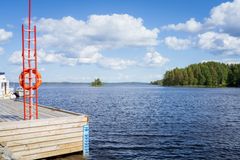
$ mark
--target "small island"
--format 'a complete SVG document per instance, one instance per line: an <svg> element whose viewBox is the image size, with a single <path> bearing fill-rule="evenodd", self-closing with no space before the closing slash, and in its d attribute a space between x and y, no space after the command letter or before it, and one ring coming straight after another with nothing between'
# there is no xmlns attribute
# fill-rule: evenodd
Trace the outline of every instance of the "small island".
<svg viewBox="0 0 240 160"><path fill-rule="evenodd" d="M94 80L91 84L92 87L101 87L103 85L103 81L102 83L101 80L98 78Z"/></svg>
<svg viewBox="0 0 240 160"><path fill-rule="evenodd" d="M165 73L163 78L164 79L151 82L151 84L157 85L168 86L182 86L203 87L240 87L240 64L228 64L216 62L203 62L205 63L192 64L184 68L176 68Z"/></svg>

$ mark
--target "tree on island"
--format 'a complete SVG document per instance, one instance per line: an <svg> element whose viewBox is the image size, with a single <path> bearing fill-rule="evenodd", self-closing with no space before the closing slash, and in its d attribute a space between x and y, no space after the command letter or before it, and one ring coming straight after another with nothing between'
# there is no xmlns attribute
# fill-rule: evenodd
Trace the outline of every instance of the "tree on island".
<svg viewBox="0 0 240 160"><path fill-rule="evenodd" d="M99 87L103 85L103 84L99 78L95 79L91 84L91 86L95 87Z"/></svg>

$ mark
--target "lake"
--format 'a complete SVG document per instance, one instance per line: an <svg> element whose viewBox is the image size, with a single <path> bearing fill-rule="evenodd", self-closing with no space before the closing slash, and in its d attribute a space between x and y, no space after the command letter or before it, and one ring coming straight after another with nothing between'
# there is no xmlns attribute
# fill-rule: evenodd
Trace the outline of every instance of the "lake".
<svg viewBox="0 0 240 160"><path fill-rule="evenodd" d="M139 160L143 160L176 159L180 160L193 159L215 159L219 160L224 159L240 159L240 89L234 88L217 88L213 89L203 88L183 88L161 87L144 84L108 84L100 88L92 88L85 84L46 84L41 87L39 100L41 104L62 108L67 110L86 114L90 116L90 159L106 160L110 159ZM76 159L74 155L68 159Z"/></svg>

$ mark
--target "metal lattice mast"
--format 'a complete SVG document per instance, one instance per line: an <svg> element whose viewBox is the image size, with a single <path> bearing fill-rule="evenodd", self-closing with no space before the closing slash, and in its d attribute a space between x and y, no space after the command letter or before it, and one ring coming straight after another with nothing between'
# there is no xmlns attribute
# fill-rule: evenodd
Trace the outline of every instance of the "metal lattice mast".
<svg viewBox="0 0 240 160"><path fill-rule="evenodd" d="M28 25L26 29L23 23L22 28L22 68L23 70L20 76L20 84L23 88L24 92L23 102L24 108L24 120L38 119L38 88L41 84L41 76L37 69L37 40L36 31L36 27L35 25L32 29L31 24L31 0L28 0L29 4L28 9Z"/></svg>

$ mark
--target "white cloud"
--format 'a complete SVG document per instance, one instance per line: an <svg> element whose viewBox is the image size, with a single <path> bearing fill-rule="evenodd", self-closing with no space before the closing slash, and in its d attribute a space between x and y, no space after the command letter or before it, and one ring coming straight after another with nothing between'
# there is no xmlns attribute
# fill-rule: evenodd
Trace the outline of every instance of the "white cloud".
<svg viewBox="0 0 240 160"><path fill-rule="evenodd" d="M4 48L0 47L0 55L4 53Z"/></svg>
<svg viewBox="0 0 240 160"><path fill-rule="evenodd" d="M63 55L64 54L47 53L43 50L42 49L38 51L38 59L39 63L47 64L52 63L57 63L72 66L79 64L90 64L92 63L97 64L105 68L113 69L114 70L122 70L127 68L128 67L136 64L136 62L132 60L127 60L116 58L106 58L99 54L99 55L94 54L90 55L88 54L84 56L85 55L81 55L81 57L75 58L70 58ZM21 51L16 51L10 56L9 61L13 64L21 64L22 62L22 55Z"/></svg>
<svg viewBox="0 0 240 160"><path fill-rule="evenodd" d="M162 27L163 29L168 30L182 31L194 33L206 30L208 31L212 31L213 30L227 33L231 35L240 35L240 29L239 31L240 26L240 22L237 20L240 19L240 0L234 0L230 2L225 2L211 9L210 14L210 16L205 18L202 23L195 20L195 18L192 18L187 21L183 23L174 24L170 24Z"/></svg>
<svg viewBox="0 0 240 160"><path fill-rule="evenodd" d="M188 39L182 39L171 36L172 37L166 37L164 40L164 44L170 48L176 50L181 50L188 49L192 44L192 42Z"/></svg>
<svg viewBox="0 0 240 160"><path fill-rule="evenodd" d="M126 74L120 73L118 73L116 77L115 78L116 80L125 81L130 81L131 79L132 78L135 76ZM110 80L112 79L109 80L111 81L114 79Z"/></svg>
<svg viewBox="0 0 240 160"><path fill-rule="evenodd" d="M211 10L210 17L208 18L206 18L206 25L210 26L211 27L216 28L224 32L235 35L240 35L240 29L239 31L240 26L240 22L238 21L240 18L240 0L235 0L231 2L226 2L219 5L215 7Z"/></svg>
<svg viewBox="0 0 240 160"><path fill-rule="evenodd" d="M213 60L215 59L209 60L205 60L201 61L201 63L214 62L216 62L228 64L240 64L240 59L228 58L227 59L215 60L217 59Z"/></svg>
<svg viewBox="0 0 240 160"><path fill-rule="evenodd" d="M107 68L109 68L115 70L122 70L127 68L127 67L135 65L136 63L135 61L131 60L118 59L117 57L117 59L113 58L102 58L99 62L100 66Z"/></svg>
<svg viewBox="0 0 240 160"><path fill-rule="evenodd" d="M150 30L145 27L141 18L135 18L129 15L125 14L115 14L111 15L91 15L87 21L78 20L72 17L64 17L60 20L54 19L46 19L42 18L37 22L38 30L43 34L39 38L39 44L45 49L53 49L58 52L65 53L65 56L73 58L76 58L82 55L97 53L110 48L116 48L136 46L153 46L157 45L158 29L154 29Z"/></svg>
<svg viewBox="0 0 240 160"><path fill-rule="evenodd" d="M227 64L240 64L240 59L224 59L223 62Z"/></svg>
<svg viewBox="0 0 240 160"><path fill-rule="evenodd" d="M0 27L0 44L3 43L11 38L13 34L11 33L13 32L9 32L4 29L1 29ZM0 55L4 53L4 47L3 49L0 45Z"/></svg>
<svg viewBox="0 0 240 160"><path fill-rule="evenodd" d="M39 71L44 72L47 70L43 67L42 67L38 69Z"/></svg>
<svg viewBox="0 0 240 160"><path fill-rule="evenodd" d="M199 37L198 46L202 49L209 50L215 52L217 52L229 55L240 55L240 38L231 36L231 35L225 33L207 32L203 34L201 34L197 37Z"/></svg>
<svg viewBox="0 0 240 160"><path fill-rule="evenodd" d="M12 36L13 35L12 32L9 32L3 29L0 29L0 43L4 42L10 39Z"/></svg>
<svg viewBox="0 0 240 160"><path fill-rule="evenodd" d="M158 80L163 78L163 74L149 74L148 76L150 80L157 80L158 78Z"/></svg>
<svg viewBox="0 0 240 160"><path fill-rule="evenodd" d="M184 49L192 46L209 51L213 53L216 53L228 55L240 55L240 24L237 20L240 19L240 0L234 0L230 2L225 2L211 9L210 16L204 19L202 23L198 22L193 18L192 18L186 22L177 24L171 24L163 27L163 29L173 30L178 31L194 32L200 34L194 36L191 41L186 39L178 39L175 37L165 37L164 42L169 48L178 49Z"/></svg>
<svg viewBox="0 0 240 160"><path fill-rule="evenodd" d="M134 46L149 46L157 44L158 29L154 29L150 30L145 27L141 18L136 18L126 14L115 14L111 15L91 15L87 21L78 20L72 17L64 17L60 20L52 19L46 19L42 18L37 22L39 30L46 35L41 39L47 40L51 40L50 43L46 42L42 42L46 45L58 44L63 42L67 42L66 44L74 42L85 42L77 45L85 45L94 44L94 46L105 47L111 47Z"/></svg>
<svg viewBox="0 0 240 160"><path fill-rule="evenodd" d="M133 65L134 61L130 60L124 60L117 58L107 58L101 53L106 50L113 49L133 47L143 47L156 46L158 43L158 34L159 30L157 28L151 29L147 29L143 24L143 20L126 14L113 14L111 15L91 15L87 21L79 20L69 16L61 19L42 18L36 22L39 31L38 44L41 48L38 54L41 63L58 63L71 65L82 64L96 64L113 69L123 69L128 66ZM20 60L16 57L17 53L14 53L10 59L10 62L15 63Z"/></svg>
<svg viewBox="0 0 240 160"><path fill-rule="evenodd" d="M49 53L47 53L43 50L41 49L37 52L38 56L38 62L41 63L58 63L72 66L77 64L77 59L65 57L63 54ZM10 56L9 61L13 64L21 64L22 62L22 52L20 51L16 51Z"/></svg>
<svg viewBox="0 0 240 160"><path fill-rule="evenodd" d="M220 62L221 64L221 61L220 60L208 59L204 59L206 60L202 60L201 63L216 62Z"/></svg>
<svg viewBox="0 0 240 160"><path fill-rule="evenodd" d="M84 48L82 53L80 55L79 53L78 61L79 63L86 64L92 64L96 63L103 57L101 53L98 52L100 51L96 48L92 46L86 46L88 47Z"/></svg>
<svg viewBox="0 0 240 160"><path fill-rule="evenodd" d="M207 17L201 22L196 21L195 18L192 18L187 21L183 23L174 24L170 24L162 27L162 29L168 30L183 31L187 32L196 33L202 31L211 31L227 33L231 35L238 36L240 36L240 32L239 27L240 29L240 22L237 20L240 19L240 0L234 0L230 2L225 2L211 9L209 17Z"/></svg>
<svg viewBox="0 0 240 160"><path fill-rule="evenodd" d="M146 54L144 58L144 62L145 60L146 65L151 66L162 66L169 61L169 59L164 57L159 53L156 51L152 51L147 53Z"/></svg>
<svg viewBox="0 0 240 160"><path fill-rule="evenodd" d="M165 26L162 27L163 29L168 30L182 31L187 32L192 32L192 33L201 31L202 28L202 24L194 19L195 18L192 18L190 19L184 23L172 24Z"/></svg>
<svg viewBox="0 0 240 160"><path fill-rule="evenodd" d="M21 51L16 51L12 53L9 59L10 62L14 64L21 64L22 60L22 55L21 57L22 53Z"/></svg>

